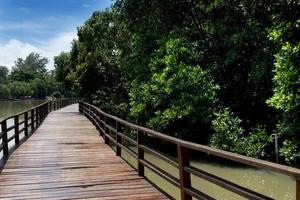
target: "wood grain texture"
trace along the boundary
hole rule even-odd
[[[54,112],[50,113],[43,123],[33,135],[13,153],[7,162],[0,176],[0,199],[11,199],[15,200],[34,199],[103,199],[149,199],[158,200],[167,198],[144,179],[138,176],[136,172],[124,161],[120,158],[115,156],[115,153],[106,145],[93,125],[83,116],[78,113],[78,105],[75,104]]]

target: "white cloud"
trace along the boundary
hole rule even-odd
[[[67,32],[59,34],[57,37],[51,39],[46,43],[41,46],[40,48],[42,51],[42,55],[48,58],[49,60],[48,68],[51,69],[55,68],[54,67],[54,56],[57,56],[60,52],[64,51],[65,52],[70,51],[71,47],[71,43],[77,36],[76,32]]]
[[[87,8],[92,6],[89,4],[83,4],[82,6]]]
[[[10,39],[6,44],[2,45],[0,45],[0,65],[2,65],[6,66],[10,69],[14,64],[14,62],[17,58],[21,57],[22,58],[26,57],[30,52],[37,52],[38,50],[38,48],[28,43],[24,43],[15,39]]]
[[[48,69],[54,69],[54,63],[53,58],[61,52],[64,51],[69,51],[71,47],[71,43],[73,39],[77,37],[75,32],[66,32],[60,34],[53,38],[43,43],[36,45],[20,41],[15,39],[11,39],[6,43],[0,45],[0,65],[6,66],[10,69],[14,65],[14,61],[18,58],[25,58],[29,53],[34,52],[38,53],[45,57],[49,58],[49,64],[47,65]]]

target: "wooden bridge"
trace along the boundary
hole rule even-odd
[[[164,199],[173,198],[153,183],[151,185],[145,176],[145,169],[150,170],[180,189],[181,199],[189,200],[193,197],[197,199],[215,199],[197,189],[191,184],[191,175],[198,177],[248,199],[272,199],[272,198],[229,181],[215,175],[190,166],[191,151],[206,153],[218,157],[252,166],[285,174],[295,179],[295,199],[300,200],[300,170],[293,168],[243,156],[180,140],[128,122],[106,113],[94,106],[80,101],[79,108],[76,99],[63,99],[65,100],[50,101],[1,121],[0,144],[0,151],[3,156],[1,160],[0,191],[0,199],[111,199]],[[147,143],[155,138],[175,146],[178,155],[174,158],[162,153]],[[149,153],[167,162],[178,169],[178,177],[174,177],[170,173],[155,165],[144,157],[144,153]],[[120,157],[123,151],[132,156],[137,163],[136,170]]]

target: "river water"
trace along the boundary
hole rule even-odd
[[[192,161],[191,165],[195,167],[216,175],[240,185],[279,200],[292,200],[296,199],[295,194],[296,188],[295,179],[284,175],[269,171],[248,167],[234,166],[222,163],[197,159],[197,161]],[[228,200],[234,200],[245,199],[241,197],[225,190],[220,187],[196,177],[192,176],[192,185],[196,188],[205,193],[208,194],[217,199]],[[5,118],[12,115],[23,111],[42,103],[42,101],[31,101],[0,101],[0,121]],[[180,190],[174,186],[149,170],[145,169],[145,174],[148,179],[161,188],[176,199],[180,199]],[[178,170],[168,163],[150,154],[146,154],[144,158],[174,176],[178,178]],[[137,164],[133,157],[126,153],[126,151],[122,151],[122,157],[134,166],[138,165]]]
[[[216,161],[201,160],[200,158],[191,162],[192,166],[215,175],[247,188],[260,193],[277,200],[295,200],[296,198],[295,194],[296,190],[296,182],[294,178],[274,172],[250,167],[242,167],[238,165],[219,163]],[[191,178],[192,182],[192,186],[216,199],[227,200],[235,200],[246,199],[242,197],[197,177],[193,176]],[[164,191],[176,199],[180,199],[180,193],[179,189],[146,168],[145,171],[145,176],[152,182]],[[177,169],[163,160],[151,154],[145,153],[145,159],[177,178],[179,173]],[[136,160],[129,154],[122,150],[122,157],[129,163],[136,168],[137,164]]]
[[[42,103],[44,101],[34,100],[26,100],[22,101],[0,101],[0,121],[4,119],[5,118],[18,113],[24,111],[33,107],[37,105]]]
[[[44,102],[45,101],[37,100],[26,100],[22,101],[0,101],[0,122],[6,118],[11,116],[13,115],[29,109]],[[12,118],[7,120],[7,127],[13,126],[14,122],[14,119]],[[13,140],[8,143],[9,148],[13,147],[15,143],[14,144],[14,140]],[[12,130],[8,132],[8,137],[10,137],[14,134],[14,130]],[[21,140],[24,136],[25,136],[23,131],[19,136]],[[1,159],[3,155],[2,151],[0,151],[0,159]],[[24,116],[22,115],[19,120],[22,121]],[[24,126],[24,124],[20,126],[20,128],[21,130]],[[0,138],[0,143],[1,145],[2,141]],[[1,125],[0,127],[0,133],[1,131]]]

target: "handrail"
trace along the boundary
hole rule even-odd
[[[97,128],[104,139],[106,144],[114,143],[116,147],[116,155],[121,156],[121,149],[125,148],[125,150],[133,153],[133,151],[122,144],[122,139],[130,143],[137,148],[137,153],[134,153],[138,163],[138,167],[137,171],[140,176],[144,176],[144,168],[146,167],[174,185],[179,186],[181,193],[181,199],[186,200],[191,200],[193,197],[203,199],[210,199],[213,198],[192,187],[191,182],[191,174],[217,185],[223,188],[246,198],[253,199],[273,199],[271,198],[259,193],[248,189],[217,176],[192,167],[190,164],[190,151],[192,150],[213,155],[224,159],[246,164],[246,165],[273,171],[290,176],[295,178],[296,182],[296,200],[300,200],[300,169],[295,168],[258,159],[245,156],[230,152],[212,148],[207,146],[186,141],[170,136],[158,132],[126,121],[117,117],[104,112],[96,106],[83,102],[79,102],[79,111],[85,115]],[[154,149],[146,145],[145,140],[146,134],[151,136],[173,144],[177,146],[177,160],[172,160]],[[179,178],[177,183],[176,178],[166,172],[156,168],[156,166],[144,159],[144,151],[151,153],[155,155],[160,155],[159,158],[171,164],[175,167],[179,169]],[[126,127],[133,131],[137,131],[137,137],[136,141],[125,139],[129,137],[122,132],[122,127]],[[115,138],[110,134],[114,134]]]
[[[78,99],[72,98],[64,98],[66,99],[61,99],[48,101],[40,104],[29,109],[13,115],[6,118],[0,122],[1,131],[0,132],[0,138],[2,142],[0,142],[0,150],[3,154],[3,156],[0,160],[0,172],[8,158],[10,153],[19,146],[20,142],[20,134],[24,133],[24,138],[23,136],[22,141],[28,138],[41,124],[50,112],[61,108],[74,103],[78,103]],[[14,138],[15,142],[12,148],[9,148],[9,142],[13,140]],[[13,121],[11,126],[8,123],[8,121]],[[10,134],[13,130],[14,132]]]

